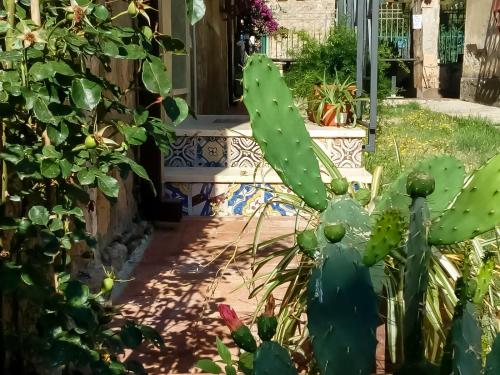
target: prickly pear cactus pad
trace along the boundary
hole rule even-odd
[[[377,218],[375,225],[373,226],[369,241],[367,242],[363,256],[363,263],[368,267],[372,266],[383,259],[394,249],[401,243],[403,237],[404,227],[404,221],[399,211],[392,209],[388,209],[381,216]]]
[[[361,255],[356,251],[339,243],[326,245],[323,264],[313,270],[308,287],[307,305],[308,327],[312,342],[314,355],[322,375],[358,375],[371,374],[375,361],[376,336],[375,332],[378,319],[377,310],[377,298],[373,289],[368,268],[361,263]]]
[[[428,240],[429,211],[424,197],[419,197],[414,199],[410,208],[410,218],[409,235],[407,243],[407,257],[405,269],[404,286],[404,294],[405,310],[403,326],[404,337],[403,338],[405,354],[405,360],[411,363],[418,363],[423,361],[424,347],[422,328],[423,319],[425,312],[425,299],[429,277],[429,266],[431,255],[431,250]]]
[[[449,244],[460,242],[473,238],[491,229],[500,224],[500,154],[498,154],[476,171],[467,181],[465,185],[452,204],[437,218],[433,220],[430,232],[429,239],[431,243],[436,245]]]
[[[481,355],[482,351],[481,342],[481,330],[475,317],[475,305],[470,302],[466,302],[464,306],[457,306],[451,329],[448,335],[447,344],[441,366],[441,374],[451,374],[455,375],[464,374],[481,374],[482,362]]]
[[[277,172],[284,184],[302,198],[307,205],[319,211],[323,211],[327,206],[327,195],[325,186],[321,178],[319,164],[312,149],[311,140],[303,120],[293,102],[292,94],[286,85],[274,63],[264,55],[255,54],[248,58],[243,75],[243,84],[244,90],[243,101],[249,112],[253,134],[262,151],[264,158],[273,168]]]
[[[296,375],[297,371],[294,367],[289,354],[287,350],[275,342],[269,341],[264,341],[254,355],[254,375]]]
[[[484,375],[495,375],[500,374],[500,334],[497,334],[492,346],[492,350],[488,354],[486,359],[486,363],[484,371]]]

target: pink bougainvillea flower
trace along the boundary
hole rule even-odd
[[[218,306],[218,310],[221,317],[232,333],[236,330],[244,324],[241,321],[238,317],[235,311],[229,305],[223,304],[219,304]]]

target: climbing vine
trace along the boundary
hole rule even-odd
[[[132,158],[132,148],[152,139],[161,151],[166,151],[170,142],[172,128],[188,116],[188,106],[182,99],[171,95],[171,83],[162,59],[155,53],[183,53],[183,42],[161,33],[150,22],[149,13],[155,11],[142,0],[112,1],[74,0],[4,0],[0,7],[0,118],[2,138],[0,156],[2,162],[0,276],[2,327],[0,341],[0,372],[18,374],[51,371],[56,368],[67,374],[86,372],[101,374],[144,373],[143,365],[134,361],[121,361],[119,355],[127,348],[135,348],[146,340],[159,347],[163,345],[161,337],[149,327],[128,320],[121,328],[111,322],[116,312],[107,300],[113,285],[113,277],[106,278],[99,293],[92,293],[87,285],[70,277],[71,261],[83,247],[95,247],[96,241],[86,230],[85,212],[94,210],[89,191],[96,188],[112,201],[119,195],[119,178],[131,173],[149,181],[145,168]],[[135,74],[126,88],[97,73],[98,69],[110,72],[114,58],[134,62]],[[149,92],[158,98],[147,108],[126,106],[123,99],[132,92]],[[203,0],[185,0],[192,24],[204,16]],[[166,114],[164,118],[152,116],[149,110],[160,105]]]

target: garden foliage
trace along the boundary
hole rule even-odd
[[[103,374],[144,373],[143,365],[134,361],[121,361],[118,356],[127,348],[135,348],[147,339],[159,348],[163,346],[161,337],[152,329],[129,320],[119,328],[111,322],[117,310],[106,300],[113,285],[113,278],[107,278],[100,292],[93,293],[86,284],[70,277],[72,259],[85,249],[96,246],[95,240],[86,230],[86,212],[95,209],[88,193],[95,188],[112,201],[119,196],[119,179],[131,173],[149,181],[145,168],[132,158],[132,149],[150,139],[163,151],[167,151],[172,135],[172,128],[188,115],[188,107],[184,100],[171,96],[171,83],[163,60],[154,53],[183,53],[183,42],[158,32],[147,15],[152,9],[142,0],[103,2],[88,0],[20,1],[4,0],[4,7],[0,7],[0,115],[2,143],[0,156],[2,160],[0,289],[2,298],[3,326],[0,339],[0,372],[20,374],[62,370],[64,374],[79,371]],[[98,76],[90,66],[98,66],[111,73],[113,59],[131,63],[135,73],[128,86],[109,80],[114,75]],[[149,109],[124,105],[125,96],[138,91],[158,97],[151,106],[162,106],[167,116],[163,118],[152,116]],[[205,8],[202,0],[187,0],[187,9],[193,23],[202,18]]]

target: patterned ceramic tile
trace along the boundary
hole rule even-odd
[[[237,185],[230,186],[228,191],[227,208],[226,212],[228,216],[239,215],[248,216],[250,215],[261,207],[263,200],[263,191],[256,186],[249,184],[235,184]]]
[[[362,144],[362,140],[357,138],[339,138],[333,139],[320,139],[316,140],[320,146],[331,159],[337,167],[350,168],[361,168]]]
[[[192,137],[178,137],[175,142],[175,143],[170,146],[168,153],[165,159],[165,167],[194,167],[196,158],[196,139]]]
[[[186,183],[168,183],[164,185],[164,195],[166,199],[179,199],[182,203],[183,215],[190,215],[190,202],[191,190],[192,184]]]
[[[271,216],[295,216],[297,213],[296,209],[292,206],[281,202],[273,201],[266,209],[266,213]],[[277,197],[277,194],[282,193],[292,194],[290,189],[283,185],[273,184],[274,185],[266,184],[266,190],[264,193],[264,202],[269,202],[273,198]]]
[[[230,140],[230,148],[229,163],[231,167],[237,167],[252,168],[259,164],[262,160],[262,154],[260,148],[256,142],[252,138],[238,137],[232,137]]]
[[[199,167],[227,167],[227,137],[197,137],[196,166]]]

